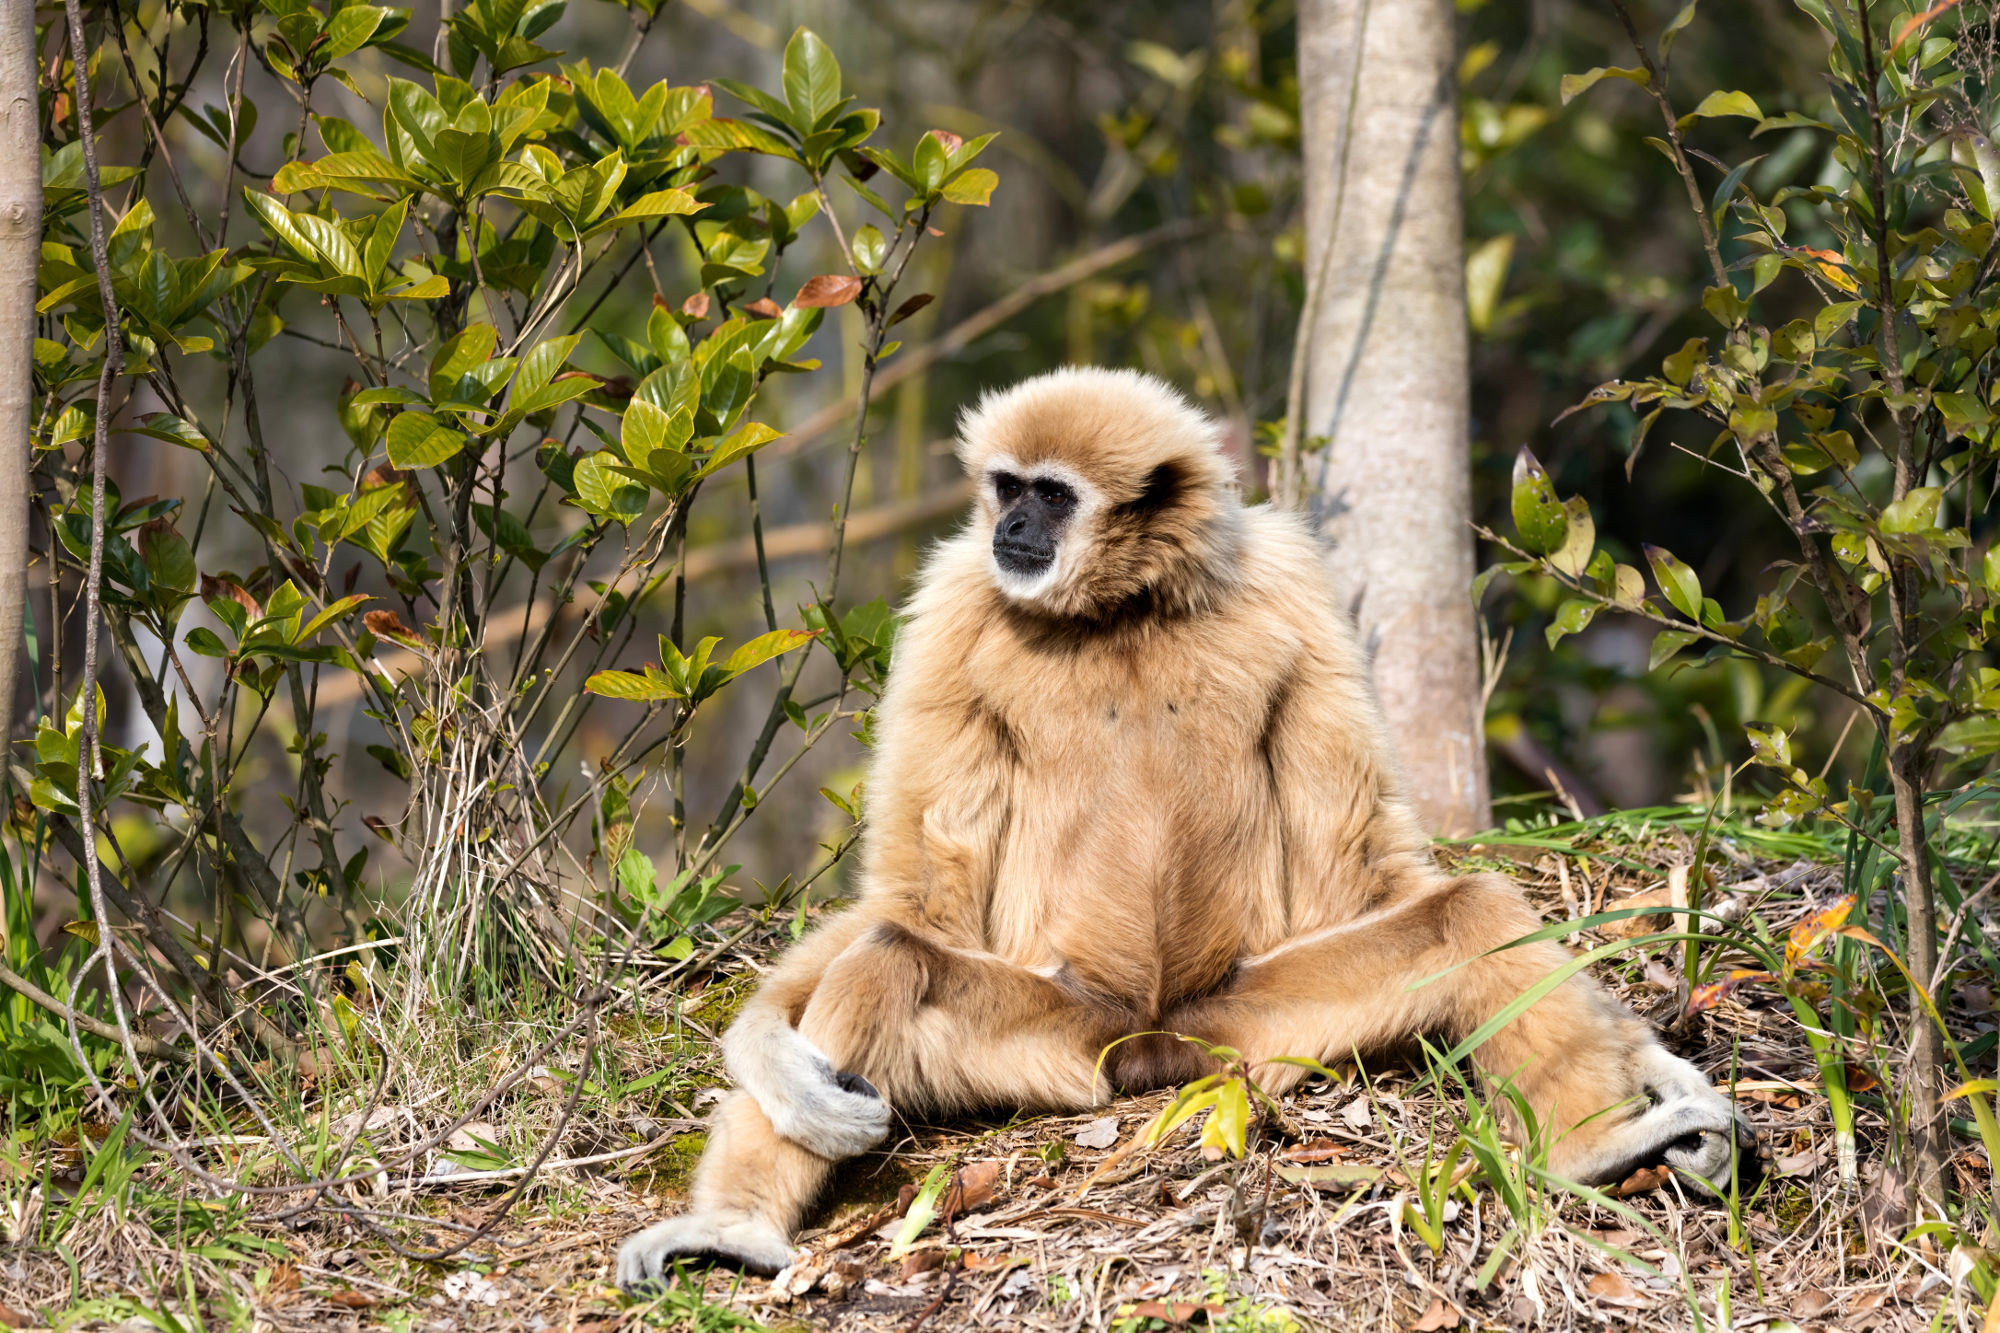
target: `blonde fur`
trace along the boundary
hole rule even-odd
[[[1054,372],[984,398],[962,418],[960,458],[981,489],[972,521],[933,553],[913,595],[878,720],[858,902],[803,941],[775,969],[725,1038],[738,1092],[724,1105],[692,1188],[691,1213],[631,1239],[619,1257],[620,1282],[649,1280],[674,1253],[707,1253],[768,1269],[837,1158],[881,1142],[895,1113],[949,1113],[983,1106],[1074,1109],[1204,1072],[1196,1048],[1159,1036],[1121,1042],[1098,1073],[1099,1052],[1122,1036],[1164,1029],[1234,1046],[1258,1059],[1365,1055],[1425,1033],[1464,1036],[1567,959],[1554,942],[1494,951],[1540,925],[1518,888],[1502,877],[1441,872],[1401,787],[1355,637],[1334,603],[1315,540],[1295,516],[1238,504],[1214,425],[1168,386],[1138,373],[1079,368]],[[1710,1182],[1728,1173],[1732,1135],[1753,1142],[1730,1103],[1585,976],[1559,986],[1480,1048],[1481,1066],[1520,1089],[1555,1136],[1555,1172],[1589,1184],[1663,1157]],[[994,563],[995,474],[1061,479],[1078,497],[1050,568],[1028,579]],[[1261,1063],[1259,1078],[1278,1091],[1297,1082],[1296,1066]]]

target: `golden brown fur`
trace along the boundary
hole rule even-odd
[[[714,1253],[754,1267],[773,1268],[835,1159],[886,1136],[890,1114],[999,1107],[1074,1109],[1201,1072],[1195,1048],[1158,1036],[1123,1042],[1098,1073],[1098,1054],[1117,1038],[1161,1028],[1235,1046],[1256,1058],[1366,1054],[1426,1032],[1462,1037],[1567,958],[1553,942],[1488,952],[1537,928],[1535,913],[1504,877],[1444,875],[1401,790],[1356,641],[1332,600],[1316,542],[1294,516],[1238,504],[1211,424],[1162,383],[1132,373],[1074,369],[987,398],[963,420],[961,456],[982,497],[971,523],[934,553],[913,596],[879,717],[858,901],[782,959],[724,1040],[739,1090],[721,1107],[686,1215],[634,1237],[620,1254],[620,1282],[646,1281],[674,1253]],[[1479,1050],[1483,1068],[1515,1083],[1557,1137],[1550,1160],[1557,1173],[1595,1182],[1662,1155],[1710,1180],[1728,1169],[1731,1132],[1745,1134],[1728,1103],[1586,977],[1561,985]],[[1006,573],[992,552],[998,475],[1057,477],[1078,496],[1052,569],[1034,577]],[[1297,1067],[1262,1064],[1265,1087],[1292,1087]],[[1446,982],[1413,984],[1462,963]]]

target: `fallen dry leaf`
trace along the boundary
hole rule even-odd
[[[930,1247],[910,1253],[904,1258],[901,1270],[900,1280],[906,1282],[919,1275],[941,1268],[946,1262],[945,1251],[936,1247]]]
[[[1600,934],[1610,939],[1625,939],[1669,929],[1671,925],[1671,916],[1668,911],[1660,910],[1605,923],[1598,928]],[[1666,886],[1636,894],[1605,904],[1605,909],[1614,911],[1638,908],[1653,908],[1666,909],[1677,905],[1672,890]]]
[[[1624,1198],[1658,1189],[1666,1184],[1671,1177],[1671,1169],[1663,1165],[1641,1167],[1635,1171],[1612,1192],[1617,1197]]]
[[[1324,1162],[1316,1164],[1280,1164],[1273,1169],[1277,1177],[1290,1183],[1333,1189],[1371,1184],[1383,1176],[1383,1168],[1359,1162]]]
[[[1410,1333],[1431,1333],[1456,1328],[1460,1322],[1459,1312],[1440,1297],[1436,1297],[1420,1318],[1410,1326]]]
[[[953,1186],[945,1194],[940,1213],[947,1216],[955,1216],[976,1208],[990,1201],[995,1193],[1003,1163],[997,1160],[971,1163],[958,1172]]]
[[[1186,1326],[1198,1320],[1206,1322],[1228,1313],[1223,1306],[1203,1303],[1150,1300],[1119,1307],[1120,1317],[1138,1320],[1154,1319],[1176,1326]]]
[[[1591,1277],[1585,1285],[1592,1295],[1605,1304],[1634,1307],[1646,1304],[1645,1299],[1629,1280],[1617,1273],[1605,1272]]]
[[[1073,1137],[1073,1141],[1082,1147],[1094,1149],[1108,1149],[1118,1141],[1119,1123],[1117,1116],[1106,1116],[1092,1122],[1081,1129]]]
[[[1280,1155],[1282,1162],[1307,1163],[1321,1162],[1347,1155],[1350,1150],[1345,1146],[1326,1139],[1318,1139],[1288,1147]]]
[[[1815,1319],[1836,1307],[1838,1302],[1832,1295],[1818,1288],[1807,1288],[1795,1299],[1792,1312],[1795,1318],[1806,1320]]]
[[[448,1135],[445,1146],[451,1152],[479,1152],[488,1151],[486,1144],[497,1144],[501,1137],[495,1126],[488,1122],[474,1121],[461,1126]]]
[[[366,1309],[375,1305],[377,1301],[364,1293],[350,1289],[328,1293],[325,1298],[328,1303],[351,1309]]]

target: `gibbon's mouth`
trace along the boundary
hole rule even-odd
[[[1038,575],[1047,570],[1054,561],[1055,552],[1051,548],[996,539],[993,544],[994,556],[1001,568],[1011,574],[1031,576]]]

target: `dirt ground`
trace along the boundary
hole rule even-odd
[[[1238,1329],[1713,1328],[1858,1330],[1981,1325],[1984,1306],[1963,1279],[1982,1254],[1941,1234],[1911,1237],[1898,1180],[1876,1160],[1884,1126],[1877,1111],[1862,1111],[1862,1189],[1838,1188],[1827,1107],[1801,1030],[1775,999],[1747,986],[1681,1024],[1673,972],[1659,960],[1603,974],[1667,1031],[1668,1044],[1736,1091],[1772,1153],[1762,1185],[1736,1209],[1693,1197],[1662,1174],[1641,1173],[1603,1202],[1533,1192],[1510,1201],[1478,1175],[1444,1205],[1435,1247],[1424,1239],[1414,1185],[1465,1123],[1466,1097],[1427,1088],[1412,1063],[1311,1082],[1286,1102],[1290,1133],[1265,1125],[1240,1161],[1199,1145],[1194,1122],[1148,1153],[1129,1146],[1172,1094],[1127,1099],[1088,1115],[916,1128],[884,1153],[847,1164],[792,1267],[772,1280],[695,1267],[664,1298],[634,1302],[608,1287],[611,1254],[623,1236],[674,1208],[702,1133],[694,1120],[661,1129],[655,1150],[593,1167],[565,1167],[534,1187],[494,1233],[444,1264],[415,1262],[322,1210],[298,1225],[251,1217],[243,1244],[263,1247],[256,1265],[197,1264],[208,1328],[457,1330],[687,1328],[1150,1330],[1195,1327]],[[0,1324],[68,1308],[65,1325],[169,1329],[158,1311],[180,1307],[153,1229],[133,1218],[126,1233],[77,1238],[68,1255],[22,1247],[0,1256]],[[1838,874],[1825,866],[1732,864],[1720,878],[1725,897],[1781,933],[1839,897]],[[1617,906],[1661,881],[1623,869],[1589,878],[1551,856],[1516,868],[1553,920]],[[410,1245],[450,1239],[450,1226],[485,1222],[509,1181],[435,1188],[423,1199],[381,1206],[436,1216],[439,1230],[403,1229]],[[920,1230],[906,1216],[923,1180],[941,1165],[951,1183]],[[752,939],[719,968],[748,981],[768,942]],[[1986,1163],[1960,1143],[1960,1188],[1986,1189]],[[1953,1015],[1990,1030],[1992,1015]]]

